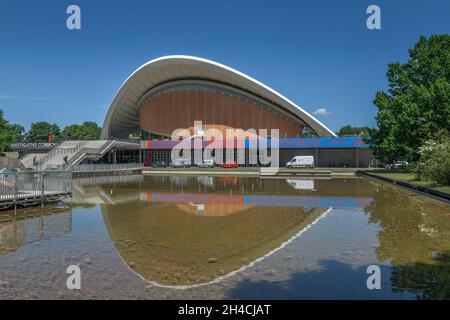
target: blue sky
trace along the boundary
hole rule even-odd
[[[194,55],[220,62],[245,73],[275,89],[311,113],[320,108],[325,108],[329,114],[316,116],[334,131],[347,124],[373,126],[376,110],[372,102],[376,91],[386,89],[386,69],[389,62],[407,60],[408,51],[421,35],[450,32],[450,1],[446,0],[399,0],[379,1],[375,0],[307,1],[208,0],[174,1],[104,0],[40,1],[0,0],[0,107],[11,122],[23,124],[27,129],[32,122],[45,120],[62,126],[91,119],[102,125],[108,107],[120,85],[134,70],[147,61],[163,55],[178,54]],[[82,30],[70,31],[66,28],[66,8],[71,4],[80,5],[82,15]],[[379,5],[382,13],[382,30],[368,30],[366,26],[366,8],[371,4]]]

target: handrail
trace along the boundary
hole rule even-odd
[[[85,146],[88,142],[89,141],[79,141],[76,146],[71,148],[64,148],[62,149],[58,147],[63,143],[61,143],[53,149],[42,159],[38,162],[37,168],[39,169],[43,169],[44,164],[49,160],[55,156],[57,155],[64,154],[69,154],[77,152]]]
[[[5,209],[12,205],[27,205],[34,202],[45,202],[47,197],[52,197],[69,194],[72,192],[72,177],[70,172],[66,171],[26,171],[24,172],[0,173],[0,208]]]
[[[63,143],[61,142],[60,142],[56,144],[44,157],[39,160],[36,166],[37,167],[39,168],[40,167],[51,157],[53,157],[53,155],[61,144]]]
[[[131,139],[115,137],[111,137],[110,140],[113,140],[121,142],[125,142],[137,144],[141,144],[140,143],[141,140]]]
[[[104,144],[102,146],[100,149],[90,148],[83,148],[78,151],[75,155],[71,157],[68,164],[72,167],[77,164],[74,163],[81,155],[86,154],[86,156],[89,152],[90,151],[95,151],[91,153],[97,153],[101,155],[104,153],[104,150],[112,145],[117,141],[113,140],[106,140],[108,141]]]

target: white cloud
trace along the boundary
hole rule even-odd
[[[314,115],[325,116],[329,115],[332,113],[330,112],[324,108],[319,108],[313,112]]]

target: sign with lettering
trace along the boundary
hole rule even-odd
[[[10,146],[12,150],[22,150],[26,151],[31,150],[50,150],[55,147],[56,144],[54,143],[12,143]]]
[[[361,138],[355,137],[348,138],[279,138],[279,149],[287,149],[291,148],[295,149],[302,148],[368,148],[369,146]],[[150,140],[148,141],[143,141],[142,145],[144,149],[173,149],[180,141],[162,140]],[[235,144],[237,148],[245,147],[247,149],[251,146],[255,146],[256,142],[260,147],[266,145],[270,147],[270,139],[260,139],[256,141],[254,140],[236,141]],[[210,144],[212,141],[203,141],[202,144],[203,148]],[[224,149],[227,142],[223,142]]]

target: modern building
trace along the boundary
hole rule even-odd
[[[298,105],[264,84],[234,69],[216,62],[196,57],[176,55],[163,57],[151,61],[138,68],[123,84],[114,98],[105,119],[101,139],[127,138],[130,134],[140,133],[142,140],[143,155],[147,163],[170,160],[170,151],[176,143],[168,140],[175,129],[188,129],[192,136],[196,135],[194,121],[202,121],[202,131],[212,128],[219,130],[225,138],[225,129],[279,129],[280,145],[280,164],[283,165],[295,155],[314,155],[317,166],[330,167],[365,167],[370,165],[373,156],[365,143],[359,138],[339,138],[326,126]],[[249,144],[242,144],[244,149]]]
[[[144,131],[148,137],[170,137],[175,129],[183,128],[193,130],[194,121],[201,121],[205,128],[215,128],[224,132],[225,128],[252,129],[279,129],[281,138],[301,138],[307,133],[319,137],[335,137],[334,133],[309,113],[271,88],[252,78],[238,71],[224,65],[204,59],[190,56],[167,56],[150,61],[139,68],[128,78],[116,94],[105,119],[102,135],[102,139],[123,138],[140,130]]]

